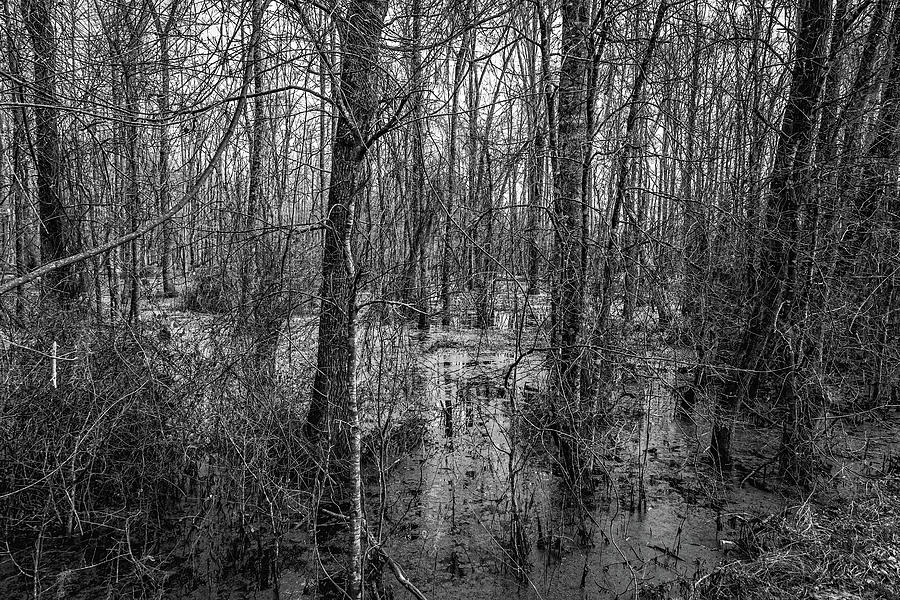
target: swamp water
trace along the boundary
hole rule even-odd
[[[366,508],[371,530],[409,578],[429,599],[678,597],[682,583],[704,576],[721,561],[745,521],[781,510],[788,501],[769,490],[765,481],[766,464],[778,446],[772,434],[771,447],[759,448],[763,430],[744,429],[736,435],[736,464],[730,480],[723,486],[706,460],[709,431],[702,406],[687,413],[676,409],[679,360],[676,353],[629,358],[629,377],[610,394],[620,416],[608,424],[593,445],[595,493],[587,506],[567,492],[553,464],[554,448],[548,435],[540,435],[541,391],[547,382],[542,353],[514,349],[514,341],[485,343],[476,333],[459,333],[409,338],[416,384],[408,402],[398,412],[396,390],[387,393],[392,420],[416,420],[421,443],[385,464],[381,473],[370,464],[366,480]],[[280,598],[298,598],[308,591],[309,575],[286,571],[281,581]],[[364,427],[369,431],[386,426],[381,409],[367,414]],[[385,580],[397,598],[412,598],[385,570]],[[756,447],[755,453],[740,453],[741,445]],[[389,384],[397,387],[395,372]]]
[[[718,547],[723,528],[753,509],[774,508],[777,500],[755,489],[719,490],[704,479],[710,470],[703,459],[706,435],[687,415],[676,418],[674,394],[675,360],[647,359],[626,391],[624,400],[633,404],[630,418],[611,425],[594,449],[603,453],[594,469],[597,488],[592,504],[582,510],[555,474],[549,436],[532,435],[546,377],[538,354],[514,364],[516,354],[505,351],[472,352],[459,349],[438,350],[419,359],[425,392],[423,414],[426,430],[422,447],[390,471],[385,515],[389,532],[387,550],[429,598],[552,598],[633,596],[635,591],[703,575],[723,557]],[[515,557],[514,523],[521,523],[526,544]]]

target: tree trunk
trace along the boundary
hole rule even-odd
[[[477,170],[473,185],[472,210],[475,220],[470,229],[473,240],[474,272],[472,280],[475,293],[476,317],[476,326],[482,329],[492,327],[494,319],[494,309],[493,298],[496,256],[494,256],[495,194],[490,143],[494,133],[493,127],[499,96],[513,54],[506,52],[495,89],[488,106],[487,113],[480,135],[477,131],[477,122],[473,119],[470,123],[470,136],[473,136],[472,150],[477,153],[477,169],[474,164],[469,165]],[[473,95],[478,95],[478,87],[473,85]],[[499,195],[504,195],[502,186]]]
[[[122,14],[127,38],[122,58],[122,72],[123,78],[126,122],[124,126],[125,140],[126,170],[127,175],[125,205],[129,232],[134,232],[138,228],[140,216],[140,169],[138,153],[139,135],[137,125],[139,104],[138,93],[138,63],[142,40],[149,15],[144,4],[136,11],[129,5]],[[140,258],[141,260],[140,240],[136,238],[130,241],[125,247],[126,257],[125,262],[128,305],[128,320],[133,323],[138,319],[141,288]]]
[[[265,69],[262,48],[265,39],[263,22],[266,0],[253,0],[252,13],[253,28],[257,33],[254,45],[251,49],[253,88],[258,95],[253,100],[252,128],[249,161],[247,204],[244,220],[242,245],[244,256],[241,262],[241,288],[242,312],[246,317],[252,340],[253,350],[253,367],[261,374],[266,385],[270,383],[285,310],[282,297],[282,282],[279,274],[280,258],[279,248],[274,235],[268,228],[264,216],[264,206],[265,192],[263,184],[265,174],[264,151],[265,141],[268,134],[268,118],[266,114],[266,96],[262,95],[266,87]]]
[[[319,507],[339,507],[338,514],[348,514],[350,551],[337,573],[332,573],[322,579],[327,595],[340,598],[343,594],[355,599],[361,596],[361,535],[360,428],[355,381],[356,354],[355,331],[357,273],[354,258],[354,220],[357,203],[365,194],[367,183],[363,161],[368,150],[378,104],[379,50],[388,0],[352,0],[338,26],[343,28],[340,85],[334,100],[344,106],[337,123],[332,150],[332,164],[323,244],[321,298],[318,334],[317,365],[305,435],[321,449],[319,486],[336,486],[329,489],[330,502]],[[329,517],[321,510],[317,523],[317,536],[324,537]]]
[[[551,332],[553,360],[552,371],[554,393],[552,409],[563,466],[572,486],[581,480],[581,468],[573,438],[577,435],[577,418],[580,401],[581,330],[583,325],[584,300],[583,237],[581,201],[587,132],[586,126],[587,78],[589,61],[589,20],[587,3],[583,0],[564,0],[562,4],[562,59],[558,96],[558,159],[554,175],[554,242],[553,257],[554,271],[551,288],[552,314]]]
[[[855,260],[862,263],[866,273],[879,283],[873,292],[872,306],[880,321],[872,333],[866,332],[857,335],[871,338],[866,342],[879,349],[869,372],[869,404],[874,407],[879,404],[885,370],[884,361],[891,344],[891,312],[897,312],[895,301],[896,262],[884,257],[896,256],[897,236],[895,225],[900,214],[897,210],[900,204],[897,199],[897,177],[900,137],[900,5],[894,11],[891,37],[894,46],[885,53],[891,58],[880,107],[872,124],[871,144],[866,153],[859,186],[854,192],[852,209],[855,216],[853,230]]]
[[[6,34],[8,65],[12,79],[10,95],[14,104],[24,105],[11,108],[12,121],[11,161],[12,165],[11,182],[14,217],[14,255],[16,276],[23,276],[28,270],[28,229],[27,225],[28,169],[26,160],[27,152],[27,128],[24,86],[20,83],[22,76],[18,51],[18,45],[13,33],[13,24],[4,1],[4,18],[6,25]],[[16,291],[15,313],[20,318],[24,315],[25,305],[25,293],[24,286],[17,286]]]
[[[467,30],[463,37],[460,47],[455,55],[453,86],[451,92],[451,103],[449,119],[448,147],[448,174],[445,203],[446,213],[443,236],[443,248],[441,262],[441,282],[440,287],[442,311],[441,326],[446,327],[450,326],[451,308],[451,292],[450,288],[451,264],[453,252],[453,215],[458,184],[457,177],[459,90],[462,86],[469,43]]]
[[[747,174],[748,186],[744,209],[747,222],[744,243],[744,278],[747,297],[756,297],[758,293],[759,269],[759,244],[761,207],[764,193],[763,186],[764,153],[769,122],[764,115],[768,112],[763,105],[763,96],[765,69],[762,54],[764,49],[771,43],[777,16],[775,11],[770,11],[763,0],[755,0],[752,4],[753,36],[749,70],[754,79],[750,85],[751,91]],[[765,23],[765,35],[763,35],[763,14],[768,17]]]
[[[169,37],[174,24],[177,12],[178,3],[176,0],[170,8],[170,14],[164,25],[161,21],[158,14],[154,13],[156,22],[160,53],[160,90],[158,102],[158,108],[162,122],[160,129],[160,140],[158,174],[159,198],[159,206],[161,214],[168,210],[171,199],[169,158],[171,151],[171,143],[168,125],[165,120],[169,118],[170,108],[170,81],[171,83]],[[175,297],[177,293],[174,282],[173,262],[174,242],[174,224],[168,221],[161,227],[161,246],[159,250],[159,257],[164,297]]]
[[[412,196],[410,201],[409,236],[409,250],[404,268],[401,286],[401,299],[415,308],[417,316],[417,326],[421,329],[427,329],[429,325],[426,259],[426,248],[431,222],[430,215],[426,202],[425,186],[424,141],[424,74],[422,69],[421,42],[421,23],[422,13],[421,0],[413,0],[411,29],[413,47],[410,63],[410,72],[411,92],[410,109],[413,116],[411,143],[411,182]]]
[[[462,275],[467,291],[472,292],[476,286],[475,262],[477,253],[478,233],[479,224],[477,217],[479,194],[478,186],[479,142],[478,134],[480,101],[480,82],[478,74],[478,65],[475,60],[476,39],[474,30],[468,36],[469,46],[467,57],[468,61],[466,98],[467,118],[467,172],[466,201],[460,220],[462,229],[470,234],[461,237]]]
[[[494,232],[494,192],[492,168],[490,151],[484,141],[480,154],[476,187],[478,192],[479,201],[477,205],[476,217],[484,229],[484,235],[480,236],[480,244],[475,249],[475,275],[474,279],[476,295],[476,324],[478,328],[485,329],[493,326],[494,314],[493,308],[494,260],[493,252]],[[490,125],[485,127],[484,136],[489,135]],[[477,231],[482,228],[472,228]]]
[[[681,199],[685,206],[685,225],[684,240],[685,272],[684,293],[682,301],[682,312],[686,317],[688,330],[692,330],[696,325],[695,319],[700,311],[701,299],[698,291],[702,285],[708,241],[703,205],[696,196],[698,191],[694,185],[695,167],[697,160],[696,152],[698,100],[700,83],[701,52],[703,44],[703,32],[699,13],[696,9],[694,16],[696,23],[694,45],[692,52],[686,130],[687,140],[683,165]]]
[[[526,168],[527,202],[526,228],[527,274],[527,291],[529,295],[537,293],[541,274],[542,244],[542,237],[540,228],[541,214],[544,209],[544,190],[546,145],[545,140],[546,117],[543,108],[546,95],[544,88],[548,85],[540,75],[537,68],[537,52],[531,51],[529,58],[529,81],[532,92],[532,99],[527,103],[529,130],[532,141],[528,154]]]
[[[612,201],[612,213],[603,260],[602,273],[597,290],[599,298],[598,322],[595,327],[594,340],[600,344],[606,335],[612,302],[612,283],[618,264],[616,254],[619,250],[619,229],[621,213],[632,204],[629,192],[629,177],[633,161],[639,147],[636,137],[637,126],[642,106],[640,100],[643,96],[643,90],[669,4],[669,0],[662,0],[658,8],[648,44],[641,62],[638,67],[629,100],[629,109],[626,121],[623,146],[619,153],[614,172],[615,184]]]
[[[52,18],[53,3],[49,0],[23,0],[21,6],[25,25],[30,37],[34,55],[34,91],[35,139],[34,144],[37,185],[38,213],[41,225],[41,260],[45,264],[78,252],[77,228],[68,215],[61,194],[62,156],[60,152],[58,123],[59,117],[56,95],[56,38]],[[64,305],[71,305],[80,296],[83,286],[80,270],[77,266],[71,265],[54,270],[45,279],[44,292]]]
[[[730,377],[722,391],[722,406],[713,428],[710,452],[721,469],[730,464],[731,431],[741,403],[759,387],[759,366],[770,362],[776,353],[771,348],[770,339],[779,319],[787,317],[794,310],[790,307],[782,309],[782,301],[793,299],[796,262],[796,246],[798,226],[798,199],[802,189],[802,170],[808,167],[801,161],[795,161],[799,150],[807,145],[815,124],[816,108],[821,89],[831,8],[830,0],[807,0],[800,10],[797,47],[792,74],[792,82],[775,155],[766,220],[767,228],[762,241],[760,293],[754,300],[750,319],[745,331],[737,362],[741,369],[739,373]],[[797,381],[790,366],[789,381]],[[795,401],[802,401],[802,395],[791,394]],[[793,323],[788,322],[784,326],[789,329]]]

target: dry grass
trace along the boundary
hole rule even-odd
[[[810,504],[804,504],[781,515],[760,520],[747,526],[740,541],[741,558],[724,564],[696,585],[692,596],[698,600],[727,599],[753,600],[786,599],[794,600],[871,599],[900,599],[900,475],[894,474],[868,483],[857,498],[846,500],[830,508],[813,509]]]

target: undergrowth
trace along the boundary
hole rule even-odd
[[[699,600],[840,599],[900,599],[900,473],[893,472],[867,484],[857,497],[828,508],[815,508],[809,502],[782,513],[745,525],[738,547],[738,558],[726,563],[698,582],[691,597]]]

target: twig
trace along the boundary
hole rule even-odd
[[[400,584],[418,600],[428,600],[426,596],[410,581],[403,570],[383,549],[380,544],[368,528],[368,524],[363,519],[363,528],[366,533],[368,541],[371,547],[379,553],[389,567]],[[319,508],[322,512],[332,517],[344,520],[349,522],[349,517],[329,510],[324,508]]]
[[[398,582],[411,594],[418,600],[427,600],[427,598],[406,576],[402,569],[390,556],[386,554],[377,541],[368,529],[366,531],[371,545],[377,551],[387,564],[393,573]]]

